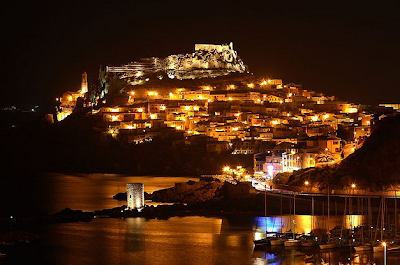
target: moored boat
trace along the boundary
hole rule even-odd
[[[289,239],[285,241],[284,244],[285,247],[296,247],[300,245],[300,241],[295,239]]]
[[[377,245],[373,246],[373,251],[376,252],[382,252],[384,249],[385,248],[381,245]]]
[[[273,246],[280,246],[284,245],[284,240],[281,239],[281,238],[277,238],[275,239],[271,239],[270,241],[270,245]]]
[[[253,242],[256,248],[259,247],[264,247],[270,245],[270,240],[266,238],[262,238],[264,239],[254,240]]]
[[[319,247],[322,251],[323,250],[333,249],[337,247],[337,244],[333,243],[327,243],[325,244],[320,244]]]
[[[363,245],[354,246],[354,248],[356,252],[365,251],[370,251],[372,249],[372,245],[370,244],[361,244]]]
[[[300,243],[301,247],[314,247],[316,244],[314,240],[306,240],[308,241],[303,241]]]

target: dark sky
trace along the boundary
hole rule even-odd
[[[67,90],[78,90],[80,83],[80,76],[83,71],[88,71],[89,82],[96,82],[99,65],[118,65],[145,57],[191,52],[195,43],[211,43],[218,44],[233,41],[234,47],[252,72],[260,76],[281,78],[286,82],[300,83],[307,89],[318,91],[357,103],[371,104],[400,102],[399,76],[400,70],[400,14],[396,2],[380,1],[281,1],[260,3],[251,1],[137,1],[96,1],[86,0],[76,1],[64,1],[32,2],[13,1],[1,4],[2,39],[1,60],[1,83],[0,106],[7,106],[49,106],[54,98]]]

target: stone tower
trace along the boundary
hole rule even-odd
[[[82,75],[81,88],[81,93],[83,94],[88,92],[88,87],[87,74],[85,71]]]
[[[131,209],[140,209],[144,207],[144,184],[142,183],[128,183],[127,185],[126,183],[127,194],[127,198],[128,208]]]

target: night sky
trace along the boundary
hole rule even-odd
[[[87,71],[90,83],[97,81],[99,65],[117,65],[152,56],[162,57],[171,54],[193,52],[195,42],[219,44],[233,41],[235,49],[252,72],[261,77],[281,78],[286,82],[302,84],[304,88],[337,96],[341,99],[363,104],[400,103],[400,51],[400,20],[399,9],[394,2],[380,1],[320,1],[316,2],[302,1],[281,1],[260,3],[249,1],[181,1],[81,1],[20,2],[2,3],[1,11],[2,33],[0,106],[11,106],[30,107],[38,104],[44,109],[50,106],[55,97],[61,96],[64,91],[79,89],[82,71]]]

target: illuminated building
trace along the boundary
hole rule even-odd
[[[81,94],[84,94],[88,92],[88,87],[87,74],[85,71],[82,75],[81,88]]]
[[[144,75],[151,73],[158,73],[160,76],[165,75],[172,79],[187,79],[222,76],[227,75],[232,72],[244,73],[246,68],[243,62],[233,48],[233,43],[232,43],[219,45],[209,44],[195,44],[195,49],[193,53],[189,53],[176,55],[170,55],[164,58],[158,58],[154,57],[143,59],[138,62],[134,62],[120,66],[106,66],[106,72],[118,74],[121,79],[127,79],[133,85],[145,82]]]
[[[140,209],[144,207],[144,184],[142,183],[128,183],[127,185],[126,183],[127,194],[127,198],[128,208],[131,209]]]

